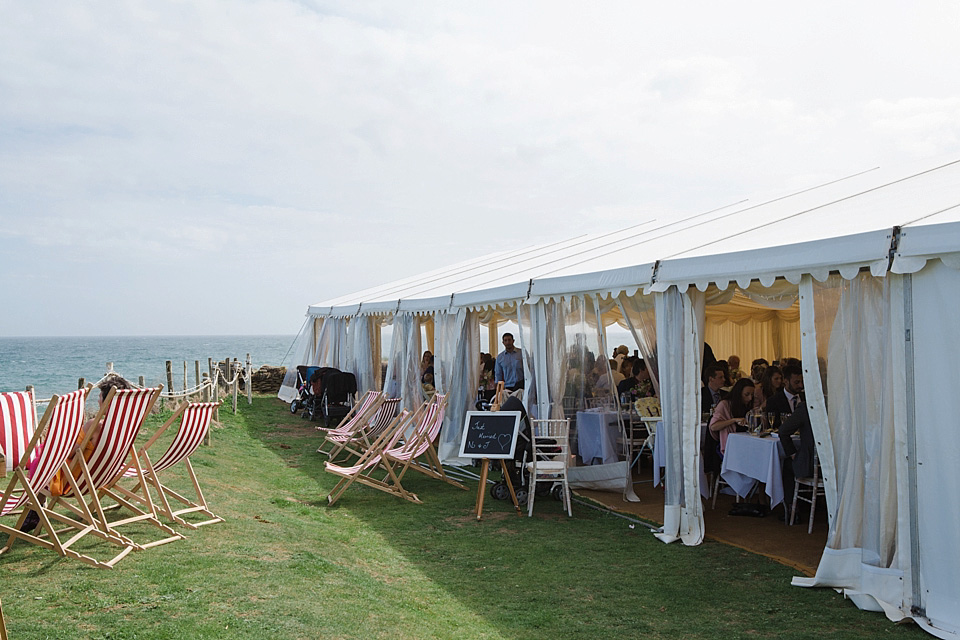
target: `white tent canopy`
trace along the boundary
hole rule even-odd
[[[830,532],[818,575],[804,584],[843,588],[859,606],[885,611],[892,620],[911,616],[940,638],[960,635],[960,599],[952,581],[960,572],[960,556],[949,546],[960,530],[960,498],[950,488],[960,484],[955,457],[960,439],[948,408],[940,399],[959,386],[960,341],[951,327],[960,286],[960,160],[929,168],[895,172],[874,169],[780,197],[741,202],[669,222],[650,219],[624,229],[493,254],[309,306],[298,349],[299,364],[357,365],[358,379],[373,380],[372,336],[369,324],[351,333],[348,325],[362,317],[404,325],[392,340],[418,335],[412,325],[429,316],[441,330],[439,351],[449,371],[439,383],[456,396],[441,436],[440,454],[451,461],[463,415],[475,389],[469,388],[479,346],[477,325],[496,317],[516,322],[528,380],[526,403],[533,414],[556,412],[565,379],[566,321],[572,308],[588,309],[603,321],[628,322],[645,356],[657,353],[667,455],[664,539],[698,545],[704,535],[698,488],[700,359],[708,306],[733,285],[750,300],[781,311],[799,297],[800,342],[808,391],[807,400],[826,481]],[[415,352],[396,344],[387,352],[406,354],[391,361],[390,381],[405,388],[416,373]],[[637,329],[623,316],[625,299],[635,309],[656,309],[656,322]],[[290,397],[288,380],[279,397]]]

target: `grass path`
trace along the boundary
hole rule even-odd
[[[193,458],[211,507],[228,522],[187,533],[187,540],[130,555],[112,571],[96,570],[21,542],[0,559],[0,590],[11,640],[42,638],[682,638],[821,638],[929,637],[913,625],[892,625],[880,614],[861,612],[832,591],[791,588],[792,569],[726,545],[708,542],[696,548],[662,544],[641,528],[632,529],[625,520],[575,505],[574,518],[569,520],[553,500],[539,501],[535,518],[517,517],[504,503],[487,500],[483,522],[471,515],[476,485],[465,491],[422,477],[411,478],[409,485],[425,502],[417,506],[365,487],[351,487],[337,505],[328,509],[324,497],[333,484],[315,450],[319,442],[318,433],[274,398],[255,398],[252,408],[243,404],[237,417],[224,410],[224,426],[213,433],[214,443]],[[90,552],[108,551],[98,541]]]

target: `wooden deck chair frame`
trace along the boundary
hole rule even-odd
[[[118,536],[101,530],[90,522],[93,517],[84,504],[81,510],[83,521],[54,511],[49,499],[45,504],[40,497],[48,495],[45,490],[58,471],[69,475],[68,457],[73,452],[84,422],[84,405],[90,386],[62,396],[53,396],[4,492],[0,497],[0,514],[10,515],[19,512],[19,518],[13,527],[0,523],[0,532],[9,536],[0,554],[8,552],[18,538],[53,551],[62,556],[79,560],[99,568],[111,568],[134,548]],[[73,550],[71,546],[90,533],[122,547],[121,551],[109,560],[102,561]],[[38,514],[42,533],[19,531],[31,509]],[[73,530],[74,535],[66,540],[61,540],[60,533]],[[29,462],[35,453],[36,465],[30,471]],[[66,525],[66,529],[58,531],[53,524]]]
[[[341,478],[329,493],[327,497],[328,505],[333,505],[350,485],[358,479],[363,472],[379,465],[382,451],[393,446],[400,440],[416,414],[404,409],[393,419],[388,427],[359,458],[353,466],[345,467],[329,461],[325,461],[325,470]]]
[[[360,402],[355,404],[351,411],[337,427],[330,429],[326,429],[322,427],[317,427],[318,430],[326,431],[324,440],[316,451],[329,457],[331,452],[338,451],[342,442],[356,436],[371,422],[388,400],[382,392],[369,392]],[[328,442],[331,446],[329,450],[325,448]],[[390,400],[395,405],[396,401]]]
[[[360,469],[350,478],[345,478],[343,490],[354,481],[379,490],[396,495],[406,500],[417,503],[423,502],[416,495],[403,487],[402,481],[407,471],[411,469],[465,490],[465,487],[445,474],[436,451],[434,442],[442,425],[446,404],[446,395],[436,394],[433,400],[423,404],[412,421],[415,429],[402,444],[384,448],[380,454],[378,464],[367,465]],[[373,475],[380,470],[385,472],[380,479]],[[426,457],[426,462],[421,461],[421,457]]]
[[[328,439],[333,445],[329,452],[325,452],[330,462],[335,462],[346,459],[350,456],[361,456],[374,445],[382,433],[388,431],[402,402],[402,398],[384,398],[375,412],[353,435],[328,434]]]
[[[112,387],[94,420],[105,420],[98,443],[89,464],[82,453],[92,436],[92,429],[77,446],[74,453],[75,463],[81,470],[80,477],[71,479],[69,489],[63,494],[52,499],[51,509],[59,505],[74,513],[105,534],[116,536],[136,550],[141,550],[184,539],[182,535],[160,521],[149,492],[144,493],[146,500],[144,509],[112,489],[128,468],[135,469],[138,483],[147,484],[135,445],[135,440],[146,418],[162,391],[162,385],[154,388],[118,390]],[[167,537],[141,544],[120,533],[119,528],[137,522],[147,523],[162,531]],[[135,515],[115,520],[108,520],[103,502],[106,496]]]
[[[0,601],[0,640],[8,640],[7,630],[6,629],[3,611],[2,606],[2,601]]]
[[[329,432],[352,430],[353,425],[358,422],[360,415],[366,412],[373,402],[382,402],[383,398],[383,393],[379,391],[371,390],[365,393],[350,409],[337,425],[328,427],[323,425],[316,426],[316,430]]]
[[[417,440],[412,440],[404,445],[403,450],[388,450],[383,453],[380,462],[387,474],[382,481],[392,483],[395,491],[404,499],[419,503],[420,499],[416,495],[403,488],[402,481],[407,471],[411,470],[442,481],[466,491],[467,488],[446,474],[437,451],[436,440],[442,426],[447,404],[447,396],[438,394],[434,397],[437,401],[434,406],[436,413],[433,423],[427,425]]]
[[[143,473],[149,485],[143,485],[138,480],[131,490],[118,483],[112,490],[129,499],[144,505],[150,505],[149,487],[153,487],[158,499],[159,511],[171,521],[194,530],[202,526],[224,522],[222,518],[210,511],[189,458],[204,441],[215,411],[223,403],[189,403],[180,406],[140,449],[139,455],[144,467]],[[182,462],[192,483],[196,498],[190,499],[160,482],[159,474],[176,465]],[[156,441],[178,420],[177,432],[164,453],[154,463],[148,453]],[[206,519],[199,522],[186,521],[182,516],[192,513],[202,514]],[[136,469],[128,468],[123,478],[137,478]],[[175,510],[171,507],[171,498],[186,506]]]

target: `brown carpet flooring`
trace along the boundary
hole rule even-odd
[[[824,502],[819,499],[812,534],[806,533],[810,505],[798,503],[798,513],[804,513],[806,517],[798,524],[787,526],[776,517],[783,511],[778,506],[773,513],[761,518],[728,515],[734,503],[734,497],[721,494],[717,500],[716,509],[711,509],[710,502],[704,502],[705,537],[766,556],[800,571],[809,576],[814,575],[825,545],[828,529]],[[623,514],[632,514],[645,521],[662,525],[664,500],[662,487],[653,487],[650,481],[634,484],[634,490],[641,501],[636,503],[625,502],[620,493],[577,489],[575,493]],[[645,469],[637,479],[649,479],[650,471]]]

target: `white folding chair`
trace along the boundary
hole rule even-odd
[[[562,499],[569,516],[572,517],[572,507],[567,475],[567,469],[570,456],[569,433],[569,420],[532,420],[532,435],[533,459],[525,465],[530,477],[528,495],[528,516],[532,516],[536,492],[537,482],[560,483],[562,490]]]
[[[812,477],[799,477],[795,478],[794,491],[789,522],[790,526],[794,524],[797,510],[797,501],[806,502],[810,504],[810,511],[808,529],[808,534],[812,532],[817,498],[821,496],[825,496],[825,489],[823,480],[820,474],[821,473],[819,460],[815,458],[814,465],[814,469]],[[800,495],[801,486],[806,495]]]

